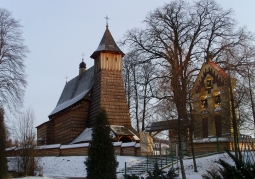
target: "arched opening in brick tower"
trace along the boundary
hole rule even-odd
[[[129,137],[124,136],[120,138],[119,141],[121,141],[123,143],[132,142],[131,138]]]

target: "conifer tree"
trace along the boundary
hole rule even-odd
[[[90,179],[116,179],[116,169],[118,165],[116,158],[114,154],[114,148],[110,135],[110,129],[109,125],[107,121],[107,115],[105,110],[104,109],[100,109],[100,111],[95,121],[94,126],[92,130],[92,140],[89,147],[88,156],[87,160],[85,162],[87,173],[87,178]]]
[[[0,108],[0,179],[4,177],[7,173],[7,162],[5,150],[6,146],[6,138],[4,122],[4,112],[3,108]]]

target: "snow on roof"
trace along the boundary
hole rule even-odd
[[[79,144],[67,145],[63,145],[59,148],[61,149],[65,149],[76,148],[88,147],[89,145],[89,143],[81,143],[83,144]]]
[[[77,96],[57,106],[56,107],[51,113],[50,115],[52,115],[64,109],[77,102],[85,96],[89,90],[85,91]]]
[[[28,145],[24,146],[20,146],[15,148],[16,151],[19,150],[32,148],[32,146],[31,145]]]
[[[121,147],[131,147],[136,145],[136,142],[130,142],[126,143],[122,143]]]
[[[217,138],[215,137],[209,137],[211,138],[207,137],[209,138],[195,139],[193,141],[194,143],[198,143],[211,142],[217,142]],[[234,140],[232,138],[226,137],[218,137],[218,141],[221,142],[228,142]]]
[[[37,150],[44,149],[49,149],[60,148],[61,144],[50,144],[52,145],[48,145],[38,146],[36,148]]]
[[[113,146],[121,146],[122,144],[122,142],[113,142]]]
[[[110,136],[113,138],[117,136],[115,135],[120,136],[134,136],[132,137],[136,140],[140,140],[139,137],[138,137],[131,131],[125,127],[123,126],[114,125],[110,125],[110,127],[112,131],[111,130]],[[78,137],[73,140],[70,144],[75,144],[83,142],[88,142],[92,140],[92,128],[86,128]],[[115,133],[113,136],[112,130]]]
[[[74,144],[84,142],[88,142],[92,140],[92,128],[86,128],[78,137],[73,140],[70,144]]]
[[[60,97],[56,107],[55,108],[50,114],[49,116],[50,116],[72,105],[82,99],[90,90],[92,88],[94,75],[94,68],[93,66],[87,70],[81,75],[79,75],[74,78],[68,82],[66,84]]]
[[[6,148],[5,151],[10,151],[16,149],[15,145],[14,147]]]
[[[140,148],[140,143],[136,143],[135,146],[136,148]]]

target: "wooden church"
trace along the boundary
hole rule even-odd
[[[56,106],[50,114],[48,121],[36,127],[37,129],[37,137],[38,145],[59,144],[74,144],[87,142],[91,141],[92,126],[100,108],[105,108],[110,126],[111,130],[111,136],[113,141],[132,142],[139,142],[139,134],[133,128],[131,125],[131,121],[125,93],[122,75],[122,57],[125,55],[116,44],[111,34],[107,24],[105,32],[99,45],[95,52],[91,56],[94,61],[94,66],[86,70],[86,64],[82,61],[79,66],[79,74],[75,77],[66,83],[61,95]]]

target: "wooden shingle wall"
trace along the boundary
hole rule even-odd
[[[100,107],[105,108],[108,117],[108,121],[110,125],[116,125],[131,126],[131,121],[125,94],[123,81],[121,72],[117,71],[115,71],[101,70],[101,71],[96,74],[95,73],[95,78],[94,85],[92,90],[92,94],[90,110],[88,125],[93,127],[93,120],[96,116],[97,115],[100,108]]]
[[[88,147],[79,147],[81,148],[77,148],[61,149],[60,152],[60,156],[84,156],[88,155]]]
[[[58,148],[54,148],[50,149],[45,149],[35,150],[35,155],[38,156],[60,156],[60,149]]]
[[[54,116],[47,122],[37,127],[37,132],[38,138],[42,136],[42,138],[46,139],[46,143],[37,144],[39,145],[48,144],[46,145],[57,143],[55,142],[62,144],[68,144],[74,140],[77,136],[83,132],[86,127],[88,114],[89,105],[89,101],[88,100],[84,100],[77,105],[74,105],[69,108],[63,112]]]

